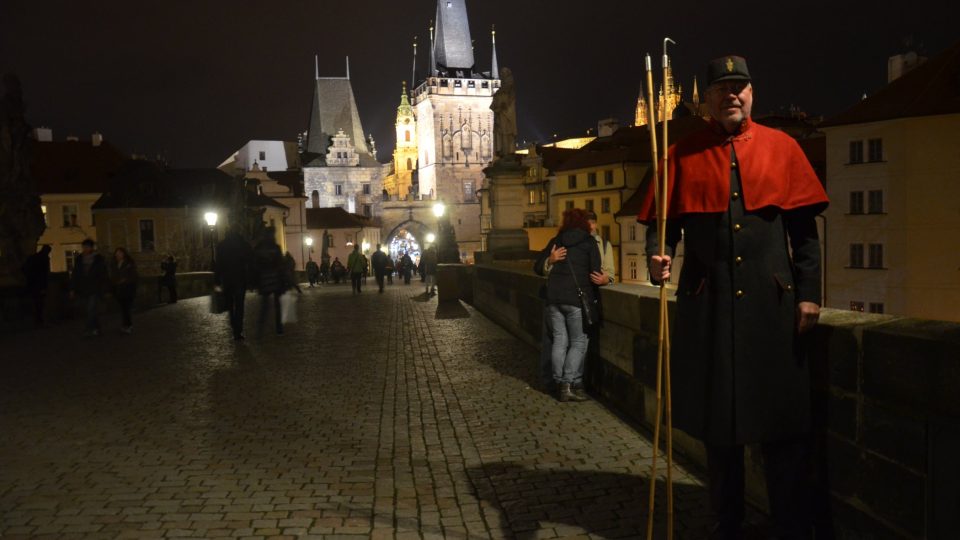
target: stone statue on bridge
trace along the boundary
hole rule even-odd
[[[516,98],[512,71],[508,68],[500,70],[502,86],[494,95],[490,108],[494,113],[494,155],[501,159],[513,155],[516,151],[517,126],[516,109]]]
[[[37,243],[45,228],[40,199],[30,173],[30,127],[26,122],[20,81],[14,74],[4,74],[0,86],[0,287],[18,285],[22,280],[21,268],[27,257],[35,253]]]

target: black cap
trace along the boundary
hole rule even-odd
[[[738,56],[725,56],[710,61],[707,66],[707,82],[708,86],[722,81],[733,80],[750,81],[751,77],[749,73],[745,58]]]
[[[594,211],[590,210],[587,211],[588,220],[592,220],[596,221],[597,219],[597,215]]]

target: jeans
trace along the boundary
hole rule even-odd
[[[100,327],[98,315],[101,297],[99,294],[90,294],[82,298],[82,302],[85,307],[85,327],[87,331],[99,331]]]
[[[383,292],[384,288],[385,272],[383,271],[375,271],[375,276],[380,292]]]
[[[584,364],[588,343],[588,336],[584,334],[581,307],[563,304],[548,304],[547,309],[549,317],[549,324],[553,335],[552,354],[553,380],[558,383],[578,385],[582,384]]]
[[[545,305],[543,309],[541,331],[541,343],[539,373],[540,381],[545,387],[554,381],[553,376],[553,365],[552,358],[553,352],[552,348],[553,344],[552,327],[550,323],[550,316],[549,305]]]

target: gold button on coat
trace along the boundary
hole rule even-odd
[[[737,290],[735,294],[738,299],[743,297],[745,293],[741,290]]]
[[[734,231],[740,231],[742,227],[740,224],[735,224],[733,228],[734,228]]]
[[[740,196],[739,192],[733,192],[732,194],[732,198],[735,200],[739,199],[740,197]]]
[[[736,264],[740,265],[743,261],[743,259],[741,256],[737,256],[735,259]]]

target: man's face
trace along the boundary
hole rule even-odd
[[[750,117],[752,108],[753,94],[752,84],[748,81],[735,81],[723,81],[710,86],[707,93],[707,103],[710,114],[715,120],[719,122],[729,131],[734,131],[745,119]]]
[[[589,220],[588,221],[590,225],[590,230],[591,234],[596,235],[598,230],[598,228],[597,221],[593,219]]]
[[[85,244],[81,246],[81,251],[83,255],[89,255],[94,252],[93,251],[93,246]]]

